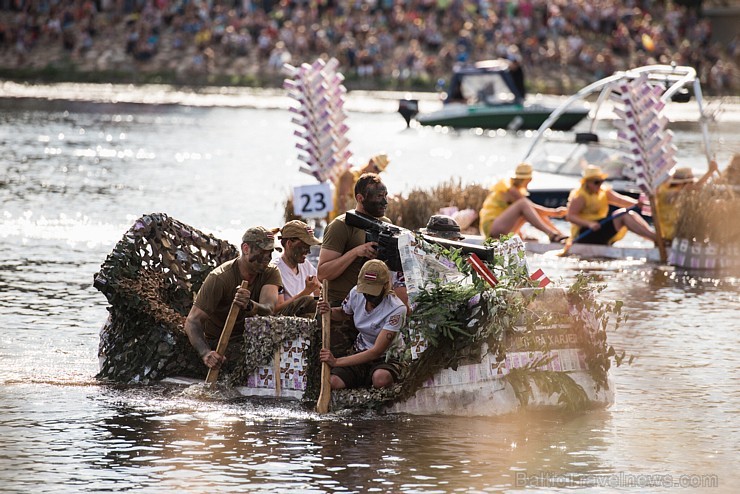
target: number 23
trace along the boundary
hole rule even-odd
[[[313,198],[311,196],[310,194],[301,194],[301,198],[303,201],[302,212],[322,211],[327,208],[327,206],[324,193],[320,192],[313,193]],[[309,207],[311,206],[319,206],[317,207]],[[314,200],[312,205],[312,198]]]

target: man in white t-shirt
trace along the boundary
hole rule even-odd
[[[379,260],[369,260],[363,266],[358,277],[357,285],[352,288],[340,307],[330,308],[328,302],[321,301],[318,306],[320,314],[331,311],[331,320],[340,321],[352,318],[358,333],[353,354],[343,357],[335,358],[329,349],[321,349],[320,360],[332,367],[330,380],[332,389],[352,388],[372,385],[377,388],[388,387],[399,379],[402,368],[401,361],[385,357],[394,342],[400,346],[400,337],[399,333],[405,322],[407,311],[405,304],[393,293],[390,280],[390,273],[385,263]]]
[[[315,315],[316,302],[320,289],[320,284],[316,275],[316,269],[306,258],[312,246],[321,244],[320,240],[314,237],[312,229],[305,223],[298,220],[287,222],[280,230],[280,241],[283,248],[283,254],[272,263],[281,273],[283,286],[279,289],[278,298],[274,313],[280,315]]]

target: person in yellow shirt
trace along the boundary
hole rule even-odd
[[[521,227],[527,222],[537,229],[547,234],[551,242],[562,243],[568,236],[563,234],[553,225],[549,218],[562,218],[566,212],[566,208],[548,208],[535,204],[528,199],[527,185],[531,182],[533,170],[531,165],[522,162],[516,168],[513,175],[496,183],[491,189],[485,200],[479,213],[480,223],[480,231],[483,236],[496,238],[509,233],[519,234]]]
[[[679,168],[674,171],[669,180],[659,187],[656,194],[657,210],[657,220],[660,225],[661,235],[666,242],[672,241],[675,235],[675,231],[679,216],[679,204],[681,195],[683,191],[692,190],[697,190],[703,186],[709,179],[714,172],[718,172],[718,166],[716,161],[712,160],[706,173],[697,181],[693,174],[692,168],[687,167]]]
[[[345,212],[355,207],[356,203],[354,192],[355,185],[360,176],[365,173],[371,173],[380,174],[386,168],[389,163],[388,154],[379,154],[371,157],[363,167],[351,167],[338,176],[334,183],[333,209],[329,214],[328,221],[331,221]]]
[[[655,233],[647,223],[637,212],[626,209],[618,209],[609,217],[609,205],[624,208],[630,208],[636,206],[643,207],[641,202],[616,192],[609,187],[602,186],[607,176],[598,166],[588,165],[584,170],[580,187],[572,190],[569,196],[567,214],[566,218],[571,222],[571,237],[578,243],[610,245],[624,237],[628,230],[654,242],[657,240]],[[582,233],[586,233],[582,238],[577,239]]]

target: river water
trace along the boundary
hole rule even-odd
[[[182,394],[180,387],[107,385],[96,382],[98,331],[106,316],[104,297],[92,287],[92,276],[118,239],[141,213],[161,212],[233,242],[251,225],[279,226],[284,198],[296,186],[313,180],[299,173],[289,115],[278,103],[254,108],[115,103],[83,98],[73,102],[39,99],[0,98],[0,373],[0,492],[332,492],[449,492],[538,491],[576,488],[594,492],[682,489],[697,492],[736,492],[740,451],[740,279],[710,273],[686,272],[639,261],[585,262],[569,258],[531,257],[530,265],[543,268],[553,280],[571,281],[579,271],[589,272],[607,283],[603,298],[624,300],[630,321],[609,336],[611,344],[636,358],[633,363],[612,370],[617,402],[607,410],[578,414],[530,413],[494,418],[460,418],[343,414],[319,416],[292,405],[264,401],[203,399]],[[384,179],[393,194],[434,185],[452,176],[488,184],[515,165],[528,147],[527,136],[458,134],[406,128],[400,117],[392,112],[353,111],[349,118],[351,149],[359,160],[385,150],[392,159]],[[740,124],[728,122],[711,126],[720,165],[740,146]],[[702,169],[699,133],[690,128],[675,134],[681,161]]]

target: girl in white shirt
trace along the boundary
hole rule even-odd
[[[391,290],[390,273],[384,262],[374,259],[366,262],[359,273],[357,286],[353,287],[341,306],[332,309],[326,301],[319,302],[318,309],[321,314],[331,311],[331,319],[337,321],[347,320],[351,317],[359,333],[355,342],[355,353],[343,357],[335,358],[329,349],[321,349],[320,360],[332,367],[331,384],[332,389],[352,388],[371,385],[377,388],[390,386],[399,378],[402,368],[401,362],[393,359],[386,359],[386,354],[394,340],[399,339],[398,333],[405,322],[406,314],[406,306]]]

